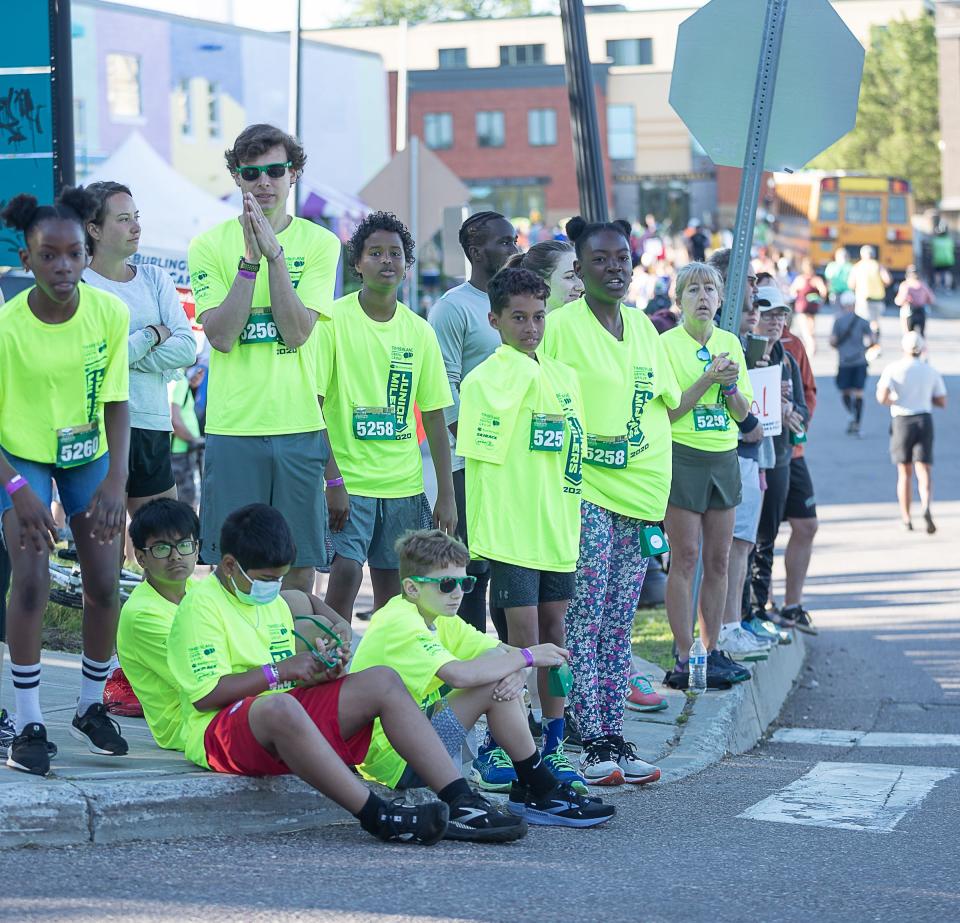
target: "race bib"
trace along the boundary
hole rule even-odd
[[[627,468],[628,444],[626,435],[611,437],[588,434],[583,459],[586,464],[607,469],[623,469]]]
[[[533,413],[531,421],[529,450],[534,451],[557,452],[562,451],[564,436],[564,416],[538,413]]]
[[[63,469],[77,467],[90,462],[96,455],[99,449],[100,438],[98,422],[92,422],[80,427],[66,428],[57,431],[57,456],[56,467]]]
[[[245,326],[240,335],[239,341],[240,345],[248,345],[262,343],[270,343],[283,342],[273,318],[272,313],[251,313]]]
[[[353,414],[353,430],[355,438],[364,441],[393,441],[396,437],[396,417],[393,411],[388,407],[355,407]]]
[[[695,432],[722,431],[728,430],[729,418],[725,407],[720,404],[707,404],[703,405],[696,405],[693,410],[693,417]]]

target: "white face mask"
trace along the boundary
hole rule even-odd
[[[267,605],[275,601],[281,592],[281,580],[263,580],[250,578],[238,562],[237,565],[243,576],[252,584],[249,592],[240,591],[233,578],[230,578],[233,589],[238,599],[242,602],[249,605]]]

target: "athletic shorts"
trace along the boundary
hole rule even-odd
[[[94,494],[108,472],[109,464],[109,451],[100,458],[77,467],[62,469],[50,464],[26,460],[4,452],[8,461],[15,471],[27,481],[29,486],[47,508],[53,502],[53,481],[56,481],[60,502],[64,509],[67,521],[87,509]],[[0,514],[13,507],[12,500],[5,491],[0,491]]]
[[[890,456],[893,464],[907,464],[918,462],[933,465],[933,423],[931,414],[922,413],[913,415],[893,417],[891,423]]]
[[[866,363],[860,365],[839,367],[836,378],[836,382],[838,389],[842,391],[853,390],[863,390],[865,384],[868,368]]]
[[[249,696],[220,711],[205,730],[204,745],[208,764],[213,771],[249,776],[269,776],[290,774],[291,770],[279,759],[267,751],[254,736],[249,723],[249,709],[259,696]],[[309,688],[299,687],[280,694],[291,695],[301,703],[315,725],[340,758],[348,765],[358,765],[363,762],[369,749],[373,728],[372,722],[345,741],[340,734],[338,714],[339,699],[344,678]]]
[[[763,494],[760,489],[759,470],[758,462],[754,459],[738,456],[741,478],[741,502],[736,508],[735,523],[733,537],[744,542],[755,543],[763,498]]]
[[[790,476],[789,487],[783,516],[784,520],[795,519],[814,519],[817,515],[814,489],[805,457],[793,457],[790,462]]]
[[[909,306],[901,309],[901,317],[905,320],[906,326],[908,331],[916,331],[924,336],[927,313],[925,308],[910,308]]]
[[[129,498],[139,498],[152,497],[169,491],[175,484],[171,461],[171,433],[166,431],[131,428],[130,435],[129,468],[127,487],[127,493]]]
[[[272,436],[231,436],[208,434],[205,443],[200,510],[202,548],[201,557],[204,564],[220,563],[220,531],[225,520],[233,511],[252,503],[269,504],[283,515],[292,533],[297,551],[294,567],[321,567],[327,564],[326,541],[328,515],[324,491],[324,472],[329,456],[328,443],[321,430],[307,433]]]
[[[739,505],[742,497],[740,469],[736,450],[713,452],[704,451],[674,442],[672,454],[672,478],[669,502],[673,506],[701,514],[710,509],[730,509]]]
[[[459,773],[462,763],[462,747],[468,733],[449,704],[445,696],[438,701],[431,703],[426,712],[431,724],[451,758]],[[428,784],[407,764],[395,787],[397,789],[404,789],[424,787]]]
[[[332,533],[332,545],[336,555],[362,564],[366,562],[374,569],[393,570],[399,569],[399,559],[394,547],[396,543],[406,532],[432,527],[433,519],[431,509],[424,493],[412,497],[380,499],[349,495],[349,516],[341,531]]]
[[[864,318],[874,325],[878,324],[883,316],[885,309],[885,301],[881,300],[870,299],[863,304],[857,305],[854,312],[859,316]]]
[[[573,599],[575,594],[576,572],[558,572],[539,570],[490,560],[490,592],[491,604],[503,608],[515,608]]]

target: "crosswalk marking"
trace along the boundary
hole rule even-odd
[[[811,728],[780,728],[772,736],[772,742],[847,747],[893,747],[914,748],[945,747],[960,747],[960,734],[876,732]]]
[[[820,762],[805,775],[775,794],[750,807],[739,816],[746,819],[863,831],[891,832],[910,809],[916,808],[939,782],[953,775],[957,770],[946,768],[836,762]]]

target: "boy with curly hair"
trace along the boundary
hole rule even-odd
[[[350,264],[362,281],[361,290],[337,300],[332,307],[332,322],[319,328],[317,387],[327,421],[332,457],[327,473],[327,493],[334,552],[325,602],[349,622],[362,577],[363,563],[369,563],[376,610],[401,592],[395,543],[404,532],[433,524],[452,534],[457,518],[443,410],[453,402],[437,338],[428,323],[398,300],[398,291],[414,259],[414,242],[407,228],[392,214],[377,211],[361,221],[348,246]],[[417,441],[414,405],[419,406],[436,473],[438,496],[432,515],[425,496],[420,448]]]

